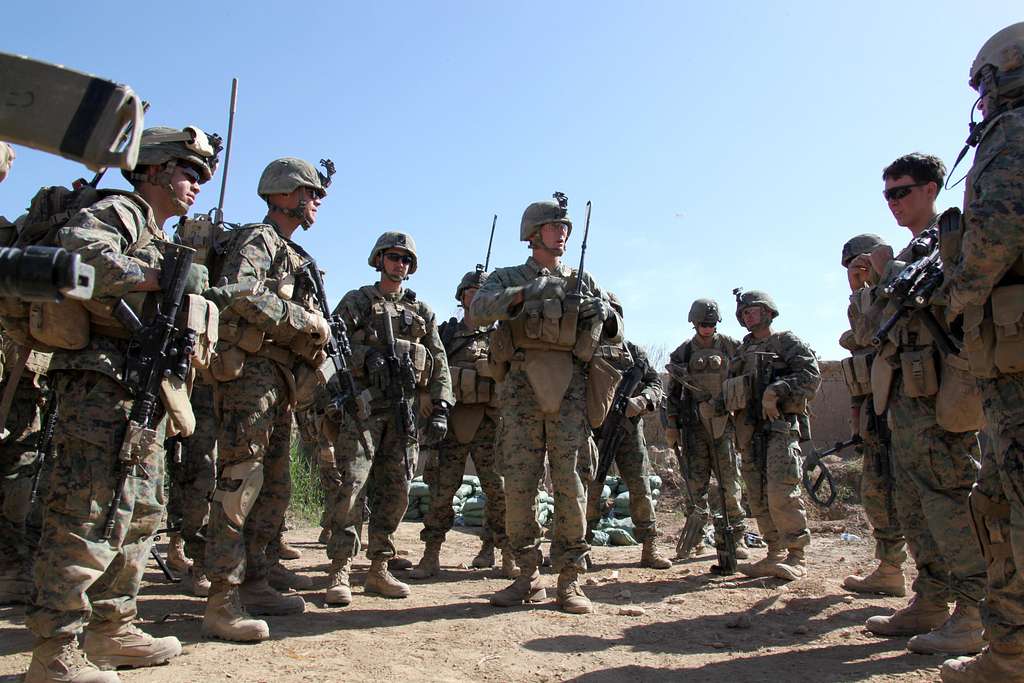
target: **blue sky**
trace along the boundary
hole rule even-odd
[[[973,94],[966,84],[970,62],[989,35],[1021,18],[1019,2],[706,3],[690,2],[534,2],[220,3],[135,3],[136,12],[103,0],[71,12],[67,3],[7,1],[3,50],[58,63],[127,84],[152,104],[146,125],[194,125],[226,134],[229,80],[239,77],[239,104],[225,210],[228,221],[253,222],[265,214],[254,187],[265,164],[279,156],[334,159],[339,171],[314,228],[296,239],[319,259],[332,299],[375,278],[365,261],[376,235],[390,228],[411,232],[420,248],[420,268],[409,284],[442,318],[455,313],[454,288],[464,272],[483,260],[492,214],[499,215],[491,266],[521,263],[528,251],[517,241],[520,216],[527,203],[564,191],[577,224],[566,260],[578,261],[584,202],[594,203],[586,266],[602,285],[625,301],[627,335],[643,345],[670,350],[693,333],[685,318],[693,298],[712,296],[726,309],[723,332],[742,334],[732,315],[732,287],[766,289],[783,309],[777,327],[795,330],[825,358],[839,358],[848,289],[838,260],[842,243],[855,233],[874,232],[903,245],[909,233],[896,226],[881,196],[881,168],[904,152],[936,153],[951,166],[966,134]],[[17,215],[41,184],[66,184],[87,172],[82,166],[21,147],[13,173],[0,187],[0,214]],[[216,206],[219,174],[201,193],[196,207],[204,211]],[[939,208],[962,203],[962,186],[939,196]],[[116,171],[103,184],[124,186]]]

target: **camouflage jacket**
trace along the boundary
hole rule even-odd
[[[638,364],[644,369],[640,385],[632,397],[643,396],[648,402],[650,411],[657,409],[663,396],[663,385],[657,369],[653,367],[645,351],[631,341],[627,340],[617,346],[601,346],[594,355],[603,357],[621,372],[625,374],[634,364]]]
[[[670,425],[680,424],[680,419],[686,412],[684,408],[685,391],[690,391],[692,397],[699,403],[708,401],[713,402],[722,395],[722,384],[728,375],[730,361],[735,354],[739,345],[738,341],[726,335],[716,333],[713,337],[710,346],[705,347],[695,341],[696,335],[682,344],[670,354],[668,367],[669,379],[666,394],[666,414]],[[683,381],[693,386],[689,387],[684,386]],[[694,387],[700,390],[694,392]]]
[[[494,326],[467,327],[465,321],[453,318],[440,325],[439,336],[444,346],[452,382],[452,388],[456,403],[455,411],[462,405],[477,403],[492,403],[495,397],[495,384],[490,374],[487,362],[490,340],[489,336]]]
[[[402,288],[397,293],[384,295],[375,283],[347,292],[334,310],[334,314],[341,315],[348,327],[352,351],[353,374],[357,379],[364,380],[367,357],[372,351],[381,352],[385,351],[383,317],[385,311],[391,317],[397,352],[401,355],[408,351],[416,371],[418,388],[427,394],[431,402],[444,401],[450,405],[455,402],[445,349],[440,339],[434,313],[426,303],[419,301],[412,290]],[[374,411],[386,409],[386,403],[376,388],[371,388]]]
[[[865,286],[850,294],[847,312],[850,328],[841,335],[839,342],[842,347],[851,352],[852,356],[869,356],[875,353],[871,340],[878,329],[884,322],[883,311],[885,303],[879,300],[877,287]],[[855,407],[862,405],[868,396],[851,396],[851,405]]]
[[[789,408],[812,401],[821,383],[821,376],[815,352],[805,343],[789,330],[774,333],[763,339],[756,339],[751,333],[745,336],[730,364],[729,377],[736,377],[753,372],[755,367],[755,354],[767,352],[774,355],[771,386],[779,398],[779,403],[784,412],[798,412]],[[753,395],[752,400],[759,405],[762,397]]]

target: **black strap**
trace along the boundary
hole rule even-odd
[[[114,83],[100,79],[94,78],[89,83],[77,109],[66,130],[60,146],[60,153],[78,157],[83,156],[88,142],[101,119],[108,102],[115,92],[117,87]]]

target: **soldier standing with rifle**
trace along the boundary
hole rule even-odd
[[[844,378],[851,396],[851,436],[861,438],[860,450],[863,455],[861,497],[875,540],[875,557],[880,563],[870,574],[863,576],[851,575],[844,579],[843,586],[849,590],[861,593],[875,593],[901,597],[907,594],[902,566],[907,557],[905,540],[897,518],[891,437],[886,412],[876,413],[871,384],[871,365],[876,357],[870,338],[881,323],[871,301],[871,287],[877,283],[869,266],[860,261],[855,265],[853,260],[886,244],[878,235],[862,234],[849,239],[843,246],[841,262],[847,270],[852,293],[848,310],[850,329],[841,335],[840,344],[853,354],[841,363]]]
[[[137,167],[126,174],[135,191],[112,194],[76,214],[58,233],[59,245],[77,252],[96,272],[94,297],[85,316],[76,319],[88,326],[84,349],[56,351],[49,366],[60,417],[55,436],[58,451],[45,505],[42,536],[35,566],[36,586],[26,623],[37,637],[26,681],[76,680],[118,681],[116,672],[102,673],[96,667],[147,666],[163,663],[180,653],[181,645],[175,637],[154,638],[135,627],[136,598],[152,538],[163,514],[163,434],[168,421],[160,418],[160,402],[154,383],[172,366],[189,359],[165,357],[167,337],[155,348],[148,345],[150,329],[162,334],[174,332],[166,327],[131,330],[125,326],[146,304],[159,303],[154,325],[172,324],[183,291],[200,292],[206,287],[205,269],[189,265],[191,253],[168,244],[161,225],[171,216],[185,214],[216,165],[215,150],[201,130],[190,127],[183,131],[155,127],[144,131]],[[71,336],[70,315],[53,322],[68,325],[53,336]],[[75,637],[84,629],[81,651]]]
[[[519,239],[528,243],[532,254],[523,265],[495,270],[473,300],[471,312],[478,325],[500,321],[491,342],[491,358],[501,384],[499,400],[503,426],[498,445],[506,489],[506,530],[521,573],[510,586],[494,594],[490,600],[495,606],[510,606],[542,599],[547,596],[539,581],[542,531],[536,517],[536,496],[548,462],[554,489],[555,509],[551,556],[552,566],[558,572],[557,597],[560,608],[571,613],[591,613],[592,606],[582,589],[580,576],[584,571],[589,546],[586,541],[586,489],[580,473],[589,479],[594,465],[591,422],[602,422],[605,415],[587,414],[586,371],[595,350],[601,344],[621,341],[621,320],[590,274],[560,263],[573,224],[567,213],[565,195],[556,192],[555,199],[531,203],[523,213]]]
[[[669,375],[666,411],[668,422],[666,434],[670,447],[676,448],[693,504],[688,505],[686,530],[696,528],[692,539],[681,539],[683,547],[678,548],[678,557],[687,557],[699,548],[707,521],[710,477],[714,473],[725,492],[725,511],[737,533],[736,558],[746,559],[750,556],[743,540],[743,510],[740,503],[739,469],[735,450],[733,421],[727,413],[716,408],[722,393],[722,385],[728,375],[730,359],[735,355],[739,342],[717,331],[717,325],[721,320],[718,303],[710,299],[697,299],[691,306],[688,317],[695,330],[695,335],[672,352],[666,369]],[[698,522],[690,522],[695,515]]]
[[[380,235],[372,249],[367,263],[381,274],[377,283],[349,291],[334,310],[349,330],[352,352],[352,367],[356,378],[370,393],[370,415],[363,421],[346,412],[325,423],[331,431],[341,488],[330,513],[331,534],[326,551],[332,562],[326,604],[345,606],[351,602],[349,575],[352,561],[358,553],[365,503],[370,507],[367,555],[372,562],[364,583],[364,592],[390,598],[408,598],[410,587],[390,574],[388,562],[397,556],[393,538],[408,505],[408,486],[418,453],[417,412],[426,420],[422,441],[430,446],[441,441],[447,432],[449,412],[454,401],[448,364],[432,309],[402,283],[418,269],[416,244],[409,234],[389,231]]]
[[[774,332],[770,326],[780,312],[771,297],[762,291],[743,291],[736,289],[736,318],[748,331],[730,364],[729,377],[723,386],[724,405],[735,417],[738,449],[743,453],[742,471],[752,512],[768,548],[767,557],[755,563],[739,565],[740,571],[752,577],[775,577],[785,580],[795,580],[806,575],[805,550],[811,539],[799,490],[802,471],[799,442],[808,436],[807,407],[820,385],[820,372],[814,351],[791,332]]]
[[[588,485],[587,510],[588,542],[600,519],[599,501],[608,469],[614,463],[627,486],[630,515],[634,525],[636,539],[642,543],[641,567],[660,569],[672,568],[671,561],[661,555],[655,543],[657,534],[655,511],[647,475],[651,471],[644,433],[643,416],[654,412],[661,403],[662,393],[661,379],[642,349],[628,340],[616,345],[602,345],[595,353],[594,357],[608,363],[624,376],[635,366],[639,377],[635,390],[625,396],[621,408],[615,404],[604,422],[595,432],[599,454],[599,463],[596,480]],[[611,306],[622,319],[623,313],[621,303],[613,293],[607,292]]]

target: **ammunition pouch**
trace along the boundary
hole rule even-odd
[[[37,348],[40,344],[48,349],[80,350],[86,347],[90,340],[90,315],[80,301],[66,299],[60,302],[34,302],[29,306],[28,333],[35,342],[32,347]]]
[[[475,364],[473,368],[459,367],[450,367],[453,390],[457,405],[476,404],[488,404],[494,399],[494,384],[493,380],[481,374]],[[485,367],[486,361],[482,360]]]
[[[227,344],[222,341],[211,361],[209,370],[212,377],[218,382],[228,382],[239,378],[242,374],[247,356],[246,352],[234,344]]]
[[[497,383],[503,382],[508,371],[510,362],[515,354],[515,347],[513,341],[511,327],[507,322],[500,322],[489,335],[489,343],[487,363],[490,376]]]
[[[192,356],[193,364],[198,368],[209,368],[219,337],[219,310],[213,303],[199,295],[189,294],[184,297],[178,318],[179,327],[196,333],[196,341]]]
[[[603,424],[613,404],[617,388],[623,376],[622,372],[604,356],[598,355],[593,358],[589,364],[586,391],[586,408],[588,419],[592,428],[597,429]]]
[[[752,378],[750,375],[742,375],[725,380],[722,386],[723,398],[726,411],[733,413],[743,410],[747,407],[751,399],[752,387],[751,388]]]
[[[928,397],[936,395],[939,389],[939,378],[934,349],[930,346],[924,347],[911,347],[912,350],[901,350],[899,356],[903,394],[909,398]]]
[[[190,371],[187,380],[183,380],[172,374],[162,379],[160,386],[160,397],[168,418],[166,437],[170,438],[176,436],[189,437],[194,433],[196,425],[196,418],[192,406],[190,396],[194,372]]]
[[[449,419],[449,425],[457,442],[461,444],[468,444],[473,440],[487,412],[487,406],[481,403],[470,404],[456,403],[451,412]]]
[[[871,366],[875,355],[870,352],[861,352],[841,360],[841,367],[844,379],[849,390],[851,397],[857,398],[869,395],[871,391]]]
[[[880,416],[885,413],[890,397],[894,376],[894,369],[890,361],[896,352],[895,346],[887,340],[871,365],[871,387],[875,414]]]
[[[409,355],[415,373],[416,387],[421,388],[427,388],[433,368],[433,358],[426,347],[422,344],[401,339],[395,339],[395,345],[396,353],[401,359],[405,354]]]
[[[303,411],[313,406],[322,390],[336,373],[334,362],[326,358],[319,366],[314,367],[304,363],[299,363],[294,373],[295,381],[295,406],[297,411]]]
[[[1024,372],[1024,284],[999,287],[993,290],[991,296],[992,312],[995,336],[994,362],[996,367],[1001,373],[1008,374]]]
[[[263,465],[258,459],[233,464],[224,468],[220,474],[212,500],[220,503],[229,522],[239,530],[243,527],[262,487],[264,478]]]
[[[948,355],[942,358],[941,379],[936,401],[936,419],[939,426],[950,432],[959,433],[976,431],[984,426],[985,420],[983,411],[981,391],[975,377],[971,374],[969,362],[964,357]]]
[[[220,320],[218,335],[220,339],[229,343],[248,353],[257,353],[261,348],[265,339],[265,333],[254,325],[240,318],[233,318],[229,320]]]
[[[559,349],[570,350],[575,342],[575,330],[571,341],[562,342],[561,323],[563,315],[562,300],[557,298],[539,300],[529,300],[524,302],[521,312],[517,317],[509,321],[515,347],[521,349]]]
[[[995,328],[992,318],[985,315],[985,306],[969,305],[964,310],[964,343],[963,347],[964,353],[967,357],[972,374],[979,378],[991,378],[997,375],[995,363]]]
[[[562,401],[572,379],[574,369],[572,354],[567,350],[530,349],[526,351],[524,360],[514,362],[513,369],[523,369],[534,392],[539,406],[543,413],[554,414],[559,412]]]

